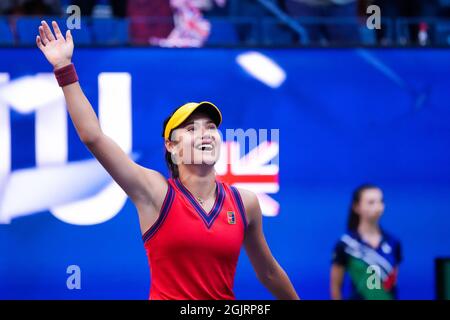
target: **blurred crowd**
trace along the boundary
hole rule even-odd
[[[61,14],[62,10],[61,4],[59,0],[2,0],[0,3],[0,13],[3,15],[56,15]]]
[[[361,34],[361,30],[360,26],[364,26],[368,15],[367,8],[372,5],[377,5],[380,9],[382,25],[381,29],[377,31],[376,35],[377,41],[381,44],[389,44],[391,40],[386,31],[395,31],[395,28],[387,28],[386,23],[395,23],[396,19],[408,19],[412,22],[407,25],[409,37],[411,38],[402,40],[414,44],[421,44],[423,32],[429,37],[433,35],[432,27],[427,23],[432,18],[448,18],[450,15],[450,1],[446,0],[281,0],[279,2],[286,12],[293,17],[301,19],[307,17],[323,17],[325,22],[328,18],[329,23],[323,24],[304,24],[312,42],[351,43],[360,41]]]
[[[55,15],[64,15],[67,7],[71,5],[78,5],[83,16],[119,18],[129,18],[129,34],[134,44],[151,44],[165,46],[201,46],[210,33],[211,25],[207,19],[216,16],[249,16],[253,18],[276,17],[257,0],[1,0],[0,5],[0,15],[28,15],[36,16]],[[405,26],[407,38],[401,40],[408,44],[425,44],[431,41],[434,35],[434,25],[429,24],[430,18],[448,18],[450,14],[450,0],[271,0],[286,14],[299,23],[307,33],[309,43],[314,45],[353,44],[361,43],[365,33],[365,23],[368,16],[367,8],[371,5],[379,6],[382,19],[382,28],[370,33],[376,44],[391,45],[393,40],[392,33],[399,30],[391,26],[400,18],[409,18],[411,22]],[[299,36],[293,35],[293,42],[300,41]],[[101,6],[103,10],[97,10]]]

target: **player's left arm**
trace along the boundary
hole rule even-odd
[[[262,227],[262,215],[258,199],[254,193],[243,189],[239,189],[240,194],[245,208],[248,224],[247,230],[245,236],[244,243],[245,249],[259,280],[277,299],[288,300],[298,300],[299,298],[287,274],[272,255],[265,238]]]

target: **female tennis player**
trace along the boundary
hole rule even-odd
[[[238,257],[243,243],[259,280],[277,299],[298,299],[298,296],[285,272],[273,257],[263,234],[261,210],[256,196],[251,192],[236,188],[216,180],[214,165],[218,157],[221,140],[218,130],[222,117],[218,108],[210,102],[188,103],[180,107],[163,123],[163,135],[166,151],[166,157],[172,177],[166,180],[159,172],[140,166],[131,160],[114,141],[103,133],[95,113],[80,86],[74,66],[71,62],[74,46],[70,30],[63,36],[56,22],[52,22],[53,32],[46,22],[42,21],[36,41],[37,45],[54,68],[55,75],[64,93],[69,114],[81,140],[112,177],[125,191],[137,208],[142,234],[151,272],[151,286],[149,298],[177,300],[186,299],[234,299],[233,284]]]
[[[340,300],[344,298],[358,300],[391,300],[397,298],[397,282],[398,268],[402,258],[400,242],[380,227],[379,221],[384,210],[383,192],[378,186],[366,184],[357,188],[353,194],[349,212],[347,233],[343,235],[336,245],[334,250],[330,286],[332,299]],[[345,272],[349,274],[351,282],[351,291],[347,297],[343,297],[342,290]]]

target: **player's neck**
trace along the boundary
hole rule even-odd
[[[381,231],[379,225],[377,221],[367,220],[361,220],[358,227],[358,233],[361,235],[371,236],[380,235]]]
[[[203,199],[207,199],[214,192],[215,188],[215,181],[216,179],[214,167],[194,166],[183,166],[180,170],[180,180],[185,187],[194,195]]]

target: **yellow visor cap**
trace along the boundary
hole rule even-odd
[[[184,104],[176,110],[169,120],[165,128],[164,133],[164,138],[169,139],[171,131],[181,125],[192,113],[196,111],[201,111],[210,116],[211,119],[216,125],[218,127],[222,121],[222,116],[220,111],[217,106],[210,102],[205,101],[198,103],[192,102]]]

